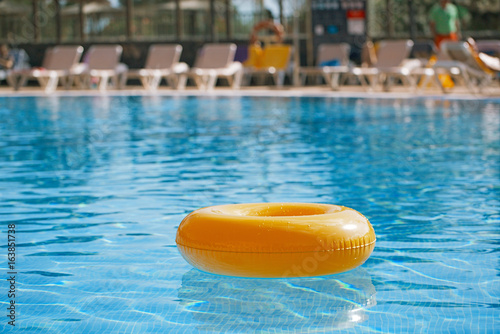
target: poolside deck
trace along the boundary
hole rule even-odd
[[[243,87],[238,90],[233,90],[226,86],[217,86],[214,90],[208,91],[199,90],[195,87],[188,86],[185,90],[175,90],[163,85],[156,91],[150,91],[146,90],[141,86],[136,86],[128,85],[126,89],[118,90],[112,89],[105,91],[100,91],[96,89],[75,89],[65,90],[61,87],[55,92],[50,94],[46,93],[38,86],[33,86],[23,87],[20,91],[15,91],[10,87],[6,85],[0,85],[0,96],[26,96],[34,95],[38,96],[95,95],[148,95],[171,96],[187,96],[185,95],[210,96],[218,95],[225,96],[314,96],[337,97],[362,97],[395,98],[429,97],[436,98],[469,99],[500,98],[500,85],[497,83],[484,89],[481,94],[473,94],[465,87],[455,87],[452,92],[446,94],[442,93],[439,89],[433,88],[412,92],[406,87],[395,87],[389,92],[384,92],[380,88],[373,91],[366,91],[362,86],[343,86],[338,91],[334,91],[325,86],[286,86],[281,88],[277,88],[273,86],[259,86]]]

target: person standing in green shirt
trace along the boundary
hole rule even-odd
[[[441,42],[445,40],[458,41],[459,37],[459,12],[457,7],[448,0],[440,0],[439,3],[434,4],[429,13],[430,21],[430,27],[434,37],[434,42],[439,49]]]

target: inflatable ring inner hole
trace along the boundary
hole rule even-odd
[[[286,203],[280,206],[269,206],[259,205],[254,207],[250,207],[245,210],[240,210],[232,212],[214,212],[216,213],[234,215],[243,216],[266,217],[275,217],[298,216],[309,216],[326,214],[339,211],[342,209],[340,207],[334,208],[330,206],[326,206],[316,205],[313,206],[309,205],[296,205],[298,204],[288,205]]]

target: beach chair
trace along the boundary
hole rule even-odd
[[[479,52],[485,53],[491,56],[493,56],[500,57],[500,40],[477,40],[476,43],[477,48]]]
[[[451,60],[439,60],[435,63],[433,68],[437,75],[442,74],[446,74],[452,77],[457,84],[462,83],[473,93],[481,92],[483,88],[489,85],[497,73],[490,68],[482,61],[480,56],[468,42],[448,42],[441,43],[441,51]],[[447,88],[441,85],[443,92],[448,92]]]
[[[500,40],[479,40],[475,42],[476,47],[479,57],[483,63],[496,72],[495,78],[493,79],[500,83]]]
[[[340,83],[340,76],[345,73],[349,73],[349,59],[351,47],[346,43],[325,43],[318,46],[316,66],[310,67],[299,67],[299,73],[302,85],[305,85],[308,76],[322,76],[327,84],[333,89],[338,90]]]
[[[180,74],[187,72],[189,68],[187,64],[179,62],[182,51],[182,46],[178,44],[156,44],[150,46],[145,66],[143,69],[133,70],[129,70],[127,73],[127,78],[139,78],[145,89],[152,90],[156,90],[158,87],[163,77],[171,87],[176,88],[178,83]]]
[[[273,78],[275,85],[279,87],[283,86],[286,73],[289,68],[292,49],[291,45],[277,44],[268,44],[262,51],[262,53],[252,66],[246,67],[244,69],[245,83],[249,84],[253,75],[264,76],[269,75]]]
[[[356,67],[351,69],[349,73],[358,78],[362,85],[369,88],[374,89],[377,83],[381,80],[384,84],[384,90],[389,91],[393,83],[395,78],[400,78],[403,83],[407,83],[410,87],[414,87],[415,83],[411,74],[413,69],[422,65],[420,61],[416,59],[408,59],[413,46],[413,41],[409,40],[389,40],[379,42],[375,66],[363,67]]]
[[[83,52],[83,47],[78,45],[74,46],[56,46],[52,48],[48,48],[45,53],[41,67],[36,67],[31,69],[15,70],[12,73],[14,85],[14,89],[17,90],[21,87],[24,86],[29,79],[36,79],[45,92],[52,92],[56,90],[59,83],[62,83],[67,90],[71,86],[73,77],[75,75],[74,70],[80,59]]]
[[[178,89],[184,89],[188,78],[192,78],[198,88],[204,90],[211,90],[215,87],[218,78],[225,78],[233,89],[239,88],[241,84],[242,74],[242,64],[234,59],[237,46],[232,43],[210,43],[204,45],[199,52],[196,58],[194,66],[186,73],[181,74],[179,78]]]
[[[409,57],[419,59],[423,61],[427,61],[432,57],[437,55],[438,54],[438,50],[433,40],[422,40],[418,41],[415,41],[413,47],[412,46],[411,56]]]
[[[442,59],[446,56],[438,50],[433,40],[422,40],[415,42],[410,56],[420,61],[420,66],[416,66],[411,69],[411,75],[413,78],[417,91],[425,89],[429,87],[432,88],[438,87],[441,85],[449,86],[454,84],[448,76],[437,76],[433,68],[438,58]]]
[[[82,79],[82,87],[90,88],[93,81],[97,83],[100,90],[106,90],[110,82],[112,83],[115,88],[121,89],[126,83],[128,67],[124,64],[119,62],[123,49],[120,45],[96,45],[91,47],[84,57],[85,61],[80,71],[80,76]]]

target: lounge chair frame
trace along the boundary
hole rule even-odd
[[[45,92],[49,93],[55,91],[59,83],[62,83],[65,89],[69,89],[73,82],[75,74],[74,69],[80,59],[83,52],[83,47],[78,45],[76,46],[57,46],[47,49],[44,58],[43,63],[41,68],[35,68],[27,70],[14,71],[11,73],[12,81],[15,91],[26,85],[27,81],[31,78],[36,79]]]
[[[300,67],[299,72],[300,80],[302,85],[306,85],[306,80],[308,76],[317,77],[317,78],[322,77],[328,86],[335,90],[339,90],[341,76],[349,72],[349,59],[351,47],[346,43],[325,43],[318,46],[316,66],[308,67]],[[322,66],[323,63],[332,60],[338,60],[339,64],[338,66]]]
[[[471,93],[482,93],[483,89],[491,84],[494,77],[494,71],[486,71],[484,67],[480,62],[479,58],[474,53],[474,51],[467,42],[443,42],[441,45],[441,50],[450,60],[437,61],[433,68],[436,74],[446,74],[451,76],[457,84],[462,83],[466,86]],[[450,90],[442,85],[440,85],[443,92],[447,94]]]
[[[412,40],[385,40],[379,42],[377,57],[377,61],[374,67],[355,67],[350,70],[349,74],[356,77],[367,90],[374,90],[378,83],[383,83],[383,90],[390,91],[395,79],[399,78],[413,90],[415,86],[415,81],[411,74],[414,67],[420,66],[420,62],[413,62],[408,59],[414,44]]]
[[[182,73],[186,73],[189,69],[188,64],[179,62],[183,47],[178,44],[154,44],[149,47],[148,55],[144,69],[132,70],[127,71],[127,78],[138,78],[141,82],[144,88],[148,90],[157,90],[162,80],[165,79],[172,88],[177,88],[179,82],[179,78]]]
[[[219,78],[225,78],[228,82],[232,89],[240,89],[243,72],[242,63],[233,60],[236,50],[236,44],[230,43],[210,43],[204,45],[200,50],[197,56],[194,66],[187,73],[183,73],[179,76],[178,89],[185,89],[188,78],[192,78],[199,90],[213,90]]]
[[[120,45],[93,45],[86,54],[87,61],[81,71],[80,78],[81,80],[80,85],[85,88],[91,88],[93,78],[97,82],[99,90],[106,90],[109,86],[110,82],[115,88],[120,89],[124,87],[126,83],[128,67],[124,64],[119,62],[123,49]]]

